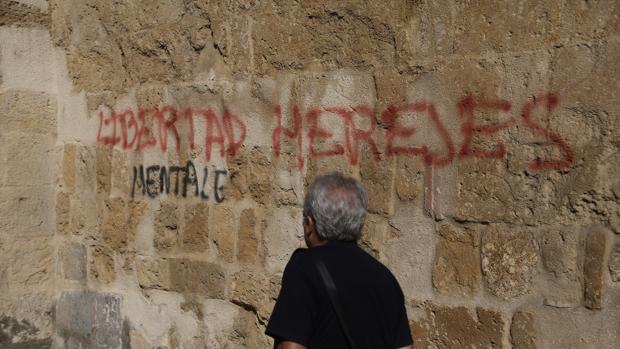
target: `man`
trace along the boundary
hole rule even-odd
[[[360,248],[357,243],[361,236],[367,209],[367,193],[357,180],[335,173],[315,178],[304,200],[303,219],[304,238],[309,249],[298,249],[291,257],[284,271],[281,290],[266,330],[267,334],[275,339],[275,348],[280,349],[327,349],[332,348],[345,349],[350,347],[329,297],[327,289],[315,263],[314,257],[323,262],[336,285],[344,320],[356,349],[375,348],[380,349],[413,348],[402,292],[396,279],[388,269]]]

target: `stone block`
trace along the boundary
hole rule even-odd
[[[261,239],[262,224],[256,214],[256,210],[249,208],[242,211],[240,217],[237,242],[237,246],[238,250],[237,255],[237,259],[239,263],[249,265],[255,265],[259,264],[259,259],[262,252],[259,250]]]
[[[527,294],[531,291],[533,279],[537,272],[539,259],[537,246],[532,234],[526,231],[510,231],[503,227],[491,226],[483,232],[481,249],[482,263],[482,269],[486,287],[493,294],[504,299],[515,298]]]
[[[226,262],[233,262],[235,255],[235,246],[236,236],[234,228],[234,215],[231,208],[219,205],[213,206],[213,210],[210,229],[210,236],[217,249],[217,257]]]
[[[256,270],[243,270],[233,275],[231,285],[231,300],[236,304],[242,305],[246,308],[255,309],[260,319],[267,320],[272,310],[280,288],[280,275],[268,276]]]
[[[161,259],[145,256],[140,256],[136,258],[136,267],[138,282],[141,288],[146,289],[157,289],[168,290],[172,289],[172,283],[169,262],[165,259]]]
[[[111,190],[112,168],[112,148],[101,146],[96,147],[96,176],[97,194],[103,194],[105,198],[110,195]]]
[[[71,193],[75,190],[76,180],[76,148],[75,144],[68,143],[64,145],[62,162],[62,177],[64,185],[66,191]]]
[[[501,163],[491,159],[481,159],[471,160],[458,163],[458,173],[459,187],[456,196],[456,214],[459,219],[468,221],[483,222],[515,222],[517,214],[515,211],[518,205],[513,194],[513,190],[506,179],[507,175],[502,167]]]
[[[359,169],[361,181],[365,188],[368,194],[368,211],[374,213],[389,216],[394,213],[394,197],[395,193],[394,189],[395,169],[396,160],[394,156],[380,161],[375,160],[370,153],[365,151],[362,155]]]
[[[475,313],[464,307],[451,307],[428,304],[423,306],[424,316],[420,319],[411,321],[411,331],[417,348],[503,348],[504,320],[499,312],[490,309],[476,308]]]
[[[545,304],[558,307],[569,307],[581,305],[582,295],[582,288],[580,279],[579,252],[581,245],[577,232],[565,229],[561,230],[551,229],[543,233],[540,242],[543,266],[548,273],[550,277],[543,289],[543,294],[545,298]]]
[[[254,200],[261,204],[266,204],[271,203],[273,189],[272,187],[274,167],[268,155],[270,150],[263,148],[253,148],[249,154],[249,178],[248,189]]]
[[[617,327],[620,322],[620,313],[618,293],[615,293],[615,301],[610,302],[610,306],[595,312],[581,307],[577,308],[563,308],[545,307],[527,308],[527,312],[532,314],[539,348],[573,348],[578,349],[601,348],[616,348],[620,340],[620,334]]]
[[[0,231],[4,234],[9,234],[13,236],[26,236],[49,235],[55,231],[55,212],[53,208],[55,203],[55,189],[51,186],[34,186],[30,187],[6,187],[0,188],[0,217],[4,217],[0,222]]]
[[[133,202],[135,201],[126,202],[123,198],[117,197],[104,200],[103,221],[100,229],[103,240],[113,251],[126,250],[130,243],[135,241],[138,225],[146,209],[146,204],[142,202]]]
[[[0,121],[3,126],[0,134],[4,134],[8,132],[25,132],[29,134],[33,137],[38,137],[42,135],[56,136],[56,106],[54,100],[51,95],[43,92],[35,92],[24,90],[9,90],[0,94],[0,109],[6,111],[0,115]]]
[[[195,293],[207,298],[216,298],[223,299],[226,285],[225,274],[221,266],[212,263],[187,259],[172,258],[168,260],[170,273],[171,287],[172,290],[183,293]]]
[[[589,232],[586,238],[584,268],[584,305],[590,309],[601,309],[602,305],[602,299],[603,295],[606,254],[609,243],[608,237],[605,231],[599,230],[594,230]]]
[[[163,252],[167,252],[174,251],[179,245],[179,207],[176,203],[168,201],[161,201],[159,210],[155,214],[155,221],[154,228],[155,232],[154,241],[154,245],[157,250]]]
[[[620,283],[620,243],[616,243],[610,255],[608,264],[609,266],[610,275],[612,282]]]
[[[537,328],[533,314],[522,311],[517,311],[513,316],[510,331],[511,344],[513,349],[535,349],[540,348],[537,337]]]
[[[436,245],[435,258],[433,266],[433,285],[439,292],[457,296],[471,296],[477,294],[480,288],[481,277],[480,258],[480,235],[477,231],[466,229],[460,229],[450,225],[444,224],[439,227],[439,233],[440,237]]]
[[[108,293],[100,293],[92,291],[66,291],[61,294],[55,309],[55,319],[57,332],[62,347],[74,348],[97,348],[122,349],[122,322],[121,307],[122,299],[119,295]]]
[[[6,259],[4,262],[8,267],[7,280],[10,288],[15,290],[32,288],[40,290],[50,286],[53,280],[54,267],[54,250],[51,238],[43,237],[37,237],[26,239],[15,239],[6,245]]]
[[[362,235],[358,245],[378,260],[382,260],[385,258],[384,245],[388,237],[388,232],[390,228],[386,218],[375,214],[368,214],[362,231]]]
[[[58,192],[56,196],[56,231],[61,234],[68,234],[70,231],[70,219],[71,201],[71,197],[69,193],[63,192]]]
[[[184,250],[190,252],[204,252],[208,250],[209,242],[209,236],[208,221],[209,209],[207,205],[203,203],[193,204],[195,205],[186,206],[184,214],[184,223],[181,235],[181,245]]]
[[[30,186],[28,187],[50,185],[56,181],[56,172],[49,170],[56,167],[55,158],[56,160],[55,147],[56,137],[52,134],[38,134],[34,132],[22,131],[10,132],[0,131],[0,137],[2,140],[2,148],[0,148],[0,158],[3,162],[3,166],[0,170],[0,185],[5,186]]]
[[[60,250],[59,263],[60,273],[64,279],[83,282],[86,282],[86,274],[87,258],[86,247],[81,244],[73,242],[67,242]]]
[[[279,207],[267,212],[265,216],[266,227],[263,233],[263,242],[265,250],[265,266],[268,273],[274,274],[283,272],[285,266],[294,250],[297,248],[304,246],[302,222],[302,213],[301,209],[292,207]]]
[[[90,250],[89,267],[89,279],[97,283],[104,284],[108,284],[114,281],[116,277],[114,255],[113,251],[105,246],[95,246]]]
[[[436,245],[437,237],[434,220],[425,215],[422,208],[416,205],[403,205],[398,207],[394,215],[389,221],[391,235],[393,231],[399,232],[396,236],[392,236],[385,243],[384,252],[386,259],[384,264],[390,269],[397,279],[402,289],[406,299],[432,299],[434,295],[432,283],[432,275],[434,252],[432,246]]]
[[[419,197],[423,193],[424,167],[422,160],[416,158],[404,157],[398,157],[396,161],[396,171],[394,185],[396,194],[399,200],[404,201],[412,201]]]

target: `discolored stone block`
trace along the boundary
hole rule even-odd
[[[227,262],[231,262],[234,260],[235,252],[235,244],[234,217],[232,210],[227,207],[219,205],[213,206],[213,213],[211,221],[210,232],[211,232],[210,236],[217,249],[217,253],[218,257]]]
[[[521,311],[517,311],[513,316],[510,330],[510,334],[512,346],[513,349],[535,349],[539,347],[536,330],[537,327],[534,318],[533,314]]]
[[[586,240],[585,252],[584,271],[584,305],[590,309],[601,309],[602,305],[602,301],[604,284],[604,267],[607,247],[609,243],[607,235],[604,231],[595,230],[588,233]]]
[[[108,248],[104,246],[96,246],[92,248],[90,253],[89,270],[90,279],[97,283],[108,284],[114,281],[116,277],[115,268],[114,253]]]
[[[539,260],[537,247],[532,234],[526,231],[509,231],[501,227],[491,226],[483,232],[482,241],[482,269],[486,287],[490,292],[499,297],[505,299],[515,298],[529,293],[532,288],[532,281],[536,273]]]
[[[217,264],[187,259],[172,258],[167,260],[169,264],[171,287],[172,290],[184,293],[197,293],[207,298],[223,298],[226,285],[224,270]]]
[[[60,344],[64,347],[72,347],[121,349],[122,343],[122,322],[121,307],[122,299],[119,295],[107,293],[99,293],[91,291],[66,291],[61,294],[56,304],[55,311],[55,322]]]
[[[19,319],[10,316],[4,315],[0,315],[0,347],[8,349],[22,349],[52,349],[52,338],[41,338],[40,329],[36,327],[36,325],[25,319]]]
[[[80,243],[68,242],[60,249],[59,264],[61,274],[65,279],[82,282],[86,281],[86,274],[87,258],[86,247]]]
[[[209,210],[207,205],[203,203],[198,203],[198,204],[187,206],[184,213],[184,224],[181,236],[181,245],[184,250],[190,252],[203,252],[207,250],[209,245],[208,222],[208,218]]]
[[[502,341],[504,333],[504,321],[500,313],[489,309],[477,308],[475,314],[471,314],[470,310],[464,307],[451,307],[428,304],[424,306],[424,316],[418,320],[411,321],[411,331],[417,348],[503,348]]]
[[[439,292],[454,295],[460,295],[471,296],[479,292],[481,279],[480,258],[480,234],[476,231],[466,229],[464,230],[445,224],[439,227],[439,233],[440,237],[437,243],[433,268],[433,285]]]
[[[261,224],[256,215],[254,209],[246,209],[241,212],[239,226],[237,244],[238,248],[237,259],[242,264],[256,265],[259,261],[260,252],[259,249],[261,238],[260,234],[261,228]]]

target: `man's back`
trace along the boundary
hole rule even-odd
[[[347,344],[337,317],[310,253],[315,253],[325,264],[336,284],[347,324],[357,348],[397,348],[408,345],[411,341],[402,292],[396,280],[387,268],[365,252],[353,242],[331,241],[325,245],[314,247],[311,252],[307,250],[299,250],[294,253],[284,272],[281,291],[266,332],[274,337],[296,342],[310,348],[348,348]]]

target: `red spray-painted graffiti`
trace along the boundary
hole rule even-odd
[[[297,105],[293,105],[289,126],[282,124],[282,109],[279,104],[274,107],[275,126],[271,133],[274,156],[279,157],[282,152],[282,143],[285,138],[291,140],[295,146],[298,165],[300,169],[304,166],[303,150],[305,138],[309,157],[346,156],[351,166],[359,163],[360,143],[366,143],[376,161],[382,156],[420,156],[427,165],[441,167],[452,163],[455,159],[478,158],[503,159],[506,152],[505,144],[497,139],[493,150],[477,149],[473,143],[474,136],[489,137],[520,122],[534,135],[545,139],[558,148],[561,159],[533,159],[529,164],[530,169],[564,169],[572,164],[574,155],[571,147],[558,133],[542,126],[535,113],[541,109],[549,113],[559,105],[559,97],[552,93],[545,93],[523,104],[517,117],[510,114],[513,110],[511,102],[501,99],[486,99],[468,95],[460,99],[456,104],[461,123],[460,131],[463,139],[458,149],[433,103],[423,100],[401,105],[391,105],[380,113],[380,120],[384,127],[386,143],[384,150],[380,151],[374,138],[376,132],[384,132],[376,127],[375,112],[370,106],[311,108],[303,114]],[[168,105],[160,108],[141,109],[136,112],[129,109],[119,113],[111,111],[107,117],[100,111],[97,138],[99,143],[137,151],[157,147],[164,153],[168,148],[168,138],[172,137],[178,153],[183,144],[190,149],[195,149],[195,121],[201,121],[205,136],[204,140],[205,160],[210,161],[216,145],[222,158],[227,154],[234,155],[247,137],[247,127],[239,117],[225,108],[219,117],[212,109],[185,108],[182,112]],[[444,152],[431,151],[427,145],[407,146],[397,144],[415,139],[416,127],[404,126],[398,121],[406,113],[428,117],[433,129],[443,144]],[[344,138],[340,143],[333,139],[334,133],[320,126],[320,118],[335,117],[341,119]],[[506,121],[489,124],[477,124],[476,113],[482,111],[494,111],[506,114]],[[329,148],[317,149],[316,142],[333,140]],[[369,125],[366,129],[356,126],[355,119],[367,120]],[[185,127],[188,132],[180,133],[179,127]]]

